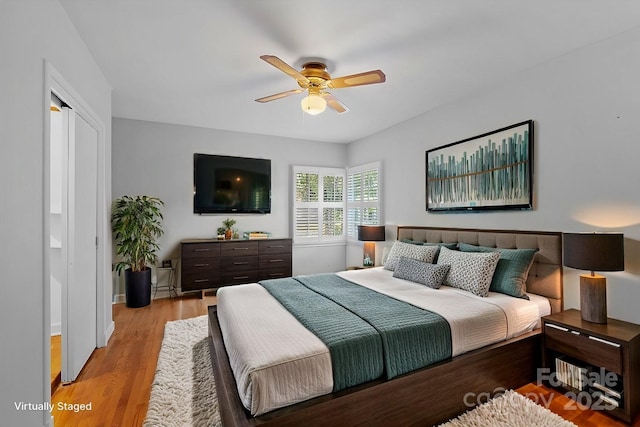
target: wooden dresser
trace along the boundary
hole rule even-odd
[[[198,291],[232,285],[256,282],[260,280],[283,277],[290,277],[292,273],[292,239],[238,240],[215,240],[190,239],[181,241],[181,292]]]

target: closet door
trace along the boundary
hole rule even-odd
[[[68,277],[67,286],[63,286],[63,311],[67,316],[63,321],[62,382],[74,381],[96,347],[97,338],[97,169],[98,132],[80,115],[71,110],[65,108],[68,118],[68,172],[67,223],[68,249],[67,267]]]

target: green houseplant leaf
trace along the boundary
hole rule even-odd
[[[160,248],[155,240],[163,234],[161,221],[163,217],[160,208],[165,205],[159,198],[142,195],[144,196],[124,196],[115,200],[112,215],[112,228],[117,249],[116,253],[123,259],[116,264],[116,270],[119,274],[123,270],[129,268],[135,272],[144,270],[147,265],[154,264],[157,260],[156,251]]]

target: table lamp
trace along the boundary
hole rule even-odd
[[[590,322],[603,324],[607,323],[606,288],[606,278],[593,272],[598,271],[624,271],[624,239],[622,233],[563,233],[563,250],[564,266],[584,270],[590,270],[591,274],[581,274],[580,279],[580,306],[582,319]]]
[[[363,246],[363,266],[368,267],[373,267],[375,264],[375,241],[385,241],[385,226],[360,225],[358,228],[358,240],[365,242]]]

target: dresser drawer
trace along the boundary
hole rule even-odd
[[[182,270],[190,273],[205,272],[209,273],[219,271],[220,267],[220,258],[184,258],[183,261]]]
[[[588,360],[590,364],[603,367],[608,370],[622,375],[623,366],[622,355],[622,345],[607,339],[602,339],[595,336],[556,324],[545,322],[544,335],[545,343],[545,347],[562,353],[580,360]]]
[[[221,249],[220,256],[235,257],[253,255],[258,255],[259,247],[258,242],[254,241],[239,241],[237,242],[226,242],[221,244]]]
[[[224,257],[220,258],[220,269],[222,273],[229,273],[241,271],[259,270],[259,256],[236,256],[234,257]]]
[[[181,289],[183,292],[188,291],[217,288],[220,284],[220,277],[218,273],[196,272],[186,272],[181,277]]]
[[[247,271],[226,272],[221,274],[221,285],[229,285],[240,284],[253,283],[258,281],[260,276],[257,270]]]
[[[263,241],[259,241],[259,251],[260,255],[277,254],[291,254],[292,250],[292,245],[291,240],[275,240],[271,241],[267,240]]]
[[[218,257],[220,254],[220,244],[208,242],[209,243],[196,243],[182,244],[182,259],[197,258],[201,258]]]
[[[273,254],[269,255],[260,255],[259,260],[259,265],[260,269],[291,268],[291,256],[288,254]]]
[[[291,269],[283,268],[278,268],[280,269],[262,270],[260,271],[260,275],[259,280],[264,280],[291,277]]]

